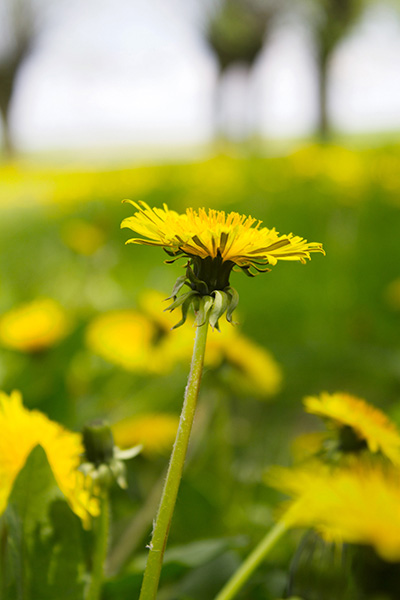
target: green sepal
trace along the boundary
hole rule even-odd
[[[165,311],[167,310],[172,311],[176,308],[182,305],[189,299],[198,294],[198,292],[192,290],[178,297],[174,302],[164,309]]]
[[[188,297],[186,299],[182,304],[182,316],[181,320],[172,327],[172,329],[176,329],[185,323],[187,318],[187,314],[190,307],[197,299],[199,295],[195,292],[184,295]]]
[[[225,292],[230,296],[230,300],[226,311],[226,318],[229,323],[232,323],[232,315],[234,311],[238,305],[239,301],[239,294],[234,288],[230,287],[225,289]]]
[[[227,308],[229,302],[229,298],[227,293],[219,290],[214,290],[214,299],[212,307],[210,314],[209,322],[212,328],[216,328],[219,332],[219,328],[218,321],[223,314]]]
[[[166,299],[168,300],[172,298],[175,300],[178,293],[185,284],[187,279],[187,275],[183,275],[178,277],[173,287],[171,295]]]
[[[196,290],[202,295],[208,295],[209,293],[209,288],[206,282],[202,280],[199,279],[194,273],[194,272],[189,264],[188,264],[186,273],[186,277],[188,278],[190,282],[196,286]]]
[[[209,311],[213,305],[214,299],[210,296],[204,296],[199,299],[199,305],[196,311],[196,315],[195,322],[196,326],[200,327],[200,326],[204,325]]]

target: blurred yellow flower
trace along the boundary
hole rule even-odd
[[[232,367],[229,374],[233,387],[245,391],[267,396],[276,394],[280,389],[282,381],[282,369],[269,351],[238,332],[236,328],[226,327],[220,332],[214,332],[209,336],[208,345],[208,351],[205,358],[205,364],[217,369],[224,363]]]
[[[42,298],[16,307],[8,312],[4,313],[0,318],[0,343],[6,347],[25,352],[34,352],[44,350],[52,346],[65,337],[68,330],[68,320],[64,309],[55,301],[49,298]]]
[[[347,467],[333,469],[324,464],[313,462],[306,467],[293,469],[285,468],[273,468],[266,479],[269,484],[289,494],[291,499],[282,518],[289,527],[303,526],[314,528],[326,539],[338,543],[345,542],[372,545],[383,559],[389,561],[400,561],[400,471],[378,462],[377,464],[359,460],[351,462]]]
[[[176,322],[176,318],[168,311],[164,310],[166,307],[166,300],[165,296],[156,290],[152,289],[147,289],[139,296],[139,306],[142,312],[161,330],[165,333],[170,333]],[[182,328],[176,332],[179,334],[183,330]]]
[[[371,452],[375,453],[380,452],[392,461],[395,465],[400,465],[400,435],[396,427],[383,412],[372,406],[363,400],[346,393],[340,392],[329,394],[325,392],[318,397],[308,397],[304,399],[305,410],[310,413],[328,419],[333,428],[350,427],[360,440],[364,440]]]
[[[10,396],[0,391],[0,494],[0,514],[4,511],[16,477],[23,467],[30,453],[37,445],[41,445],[47,456],[48,461],[58,485],[73,510],[82,520],[86,527],[90,522],[90,516],[97,516],[99,512],[98,499],[92,498],[85,486],[85,479],[83,474],[77,470],[80,464],[80,457],[84,450],[80,434],[70,432],[38,411],[30,411],[23,406],[20,392],[13,391]]]
[[[96,225],[85,221],[81,219],[70,219],[64,226],[62,230],[62,237],[66,245],[76,252],[85,256],[89,256],[95,253],[104,243],[105,239],[105,235],[102,229]]]
[[[155,413],[153,414],[142,414],[121,420],[112,426],[113,435],[116,445],[123,449],[139,444],[143,445],[142,454],[149,455],[161,454],[170,451],[178,428],[179,419],[176,415],[164,413]]]
[[[127,370],[148,373],[165,373],[171,366],[171,360],[166,352],[158,355],[153,343],[157,335],[157,331],[153,323],[145,316],[134,310],[119,310],[105,313],[98,316],[89,324],[86,334],[86,341],[88,346],[92,351],[111,363],[117,364]]]

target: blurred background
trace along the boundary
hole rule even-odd
[[[400,3],[368,0],[146,0],[0,0],[0,98],[2,159],[0,170],[0,389],[20,389],[27,407],[37,408],[74,430],[98,416],[110,420],[120,446],[143,442],[144,454],[129,465],[129,490],[115,490],[113,540],[104,599],[133,597],[139,588],[145,549],[181,405],[194,333],[191,323],[171,332],[180,315],[163,313],[164,303],[181,271],[179,263],[164,265],[165,254],[156,248],[123,245],[131,235],[118,227],[133,208],[120,202],[125,198],[182,211],[203,206],[253,215],[282,233],[293,233],[324,245],[326,257],[315,254],[309,264],[283,263],[251,280],[235,272],[231,281],[241,297],[236,319],[240,324],[210,334],[207,364],[187,468],[170,538],[160,599],[210,599],[273,521],[274,494],[261,482],[267,465],[291,461],[291,445],[296,436],[319,426],[302,412],[302,397],[324,391],[347,391],[383,408],[400,424],[400,247]],[[254,577],[241,599],[273,599],[283,596],[296,539],[290,538]]]

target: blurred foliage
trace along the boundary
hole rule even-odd
[[[221,72],[236,63],[243,63],[251,67],[262,48],[268,28],[277,11],[278,3],[274,0],[261,1],[257,0],[223,0],[216,3],[207,25],[206,37],[210,46],[215,53]]]
[[[125,197],[178,210],[202,206],[251,214],[282,233],[293,233],[324,244],[326,257],[316,256],[306,265],[283,263],[253,280],[234,273],[233,284],[241,296],[237,317],[242,332],[260,348],[267,348],[283,368],[282,388],[270,403],[261,402],[256,392],[228,382],[233,381],[225,360],[218,366],[207,365],[188,461],[168,546],[171,553],[163,573],[160,599],[211,599],[271,523],[276,493],[262,485],[262,473],[268,464],[287,462],[292,438],[311,429],[312,418],[303,415],[300,400],[305,395],[342,390],[361,396],[386,409],[399,421],[400,355],[398,332],[400,298],[398,234],[400,223],[400,147],[394,146],[358,150],[337,146],[308,145],[280,157],[243,156],[239,151],[192,163],[139,166],[112,170],[59,169],[21,162],[0,167],[0,315],[39,298],[50,298],[64,309],[68,323],[64,336],[38,350],[1,347],[0,389],[21,389],[27,406],[38,408],[70,428],[79,429],[92,418],[105,417],[112,423],[146,414],[179,414],[188,368],[182,359],[160,373],[127,370],[94,352],[87,343],[88,325],[108,311],[144,311],[143,291],[156,290],[167,298],[181,269],[179,263],[167,266],[163,252],[155,248],[123,246],[128,234],[119,230],[120,221],[131,213],[120,201]],[[128,490],[113,489],[112,557],[126,529],[147,505],[147,530],[138,534],[136,550],[105,585],[104,599],[135,597],[139,590],[145,550],[155,510],[148,507],[166,467],[166,455],[143,455],[128,464]],[[282,598],[287,581],[288,564],[297,540],[295,534],[282,542],[238,598],[256,600]],[[162,334],[164,326],[152,317],[154,330]],[[185,336],[194,337],[191,324],[187,324]]]

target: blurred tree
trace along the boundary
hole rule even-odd
[[[316,61],[318,81],[318,117],[317,132],[321,139],[328,139],[330,132],[330,127],[328,105],[328,93],[329,73],[332,57],[338,45],[344,38],[359,19],[365,6],[365,0],[300,0],[308,9],[306,19],[311,28],[315,46]]]
[[[31,0],[2,0],[0,9],[1,33],[0,56],[0,113],[2,122],[3,148],[5,155],[11,157],[15,150],[10,127],[10,115],[17,77],[23,64],[30,53],[37,31],[35,20],[35,8]]]
[[[244,71],[245,77],[245,87],[249,87],[251,71],[269,33],[279,6],[284,3],[274,0],[220,0],[213,3],[207,15],[207,22],[205,28],[205,36],[208,43],[218,60],[219,74],[216,102],[217,124],[217,130],[222,134],[220,115],[225,107],[221,105],[221,87],[226,74],[232,67],[240,65]],[[244,127],[245,134],[249,134],[248,128]]]

